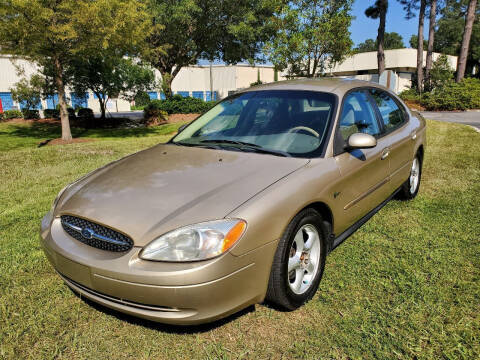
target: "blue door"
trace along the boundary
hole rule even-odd
[[[79,94],[71,93],[71,100],[72,106],[74,109],[81,108],[87,108],[88,106],[88,100],[89,96],[88,93],[83,94]]]
[[[40,101],[30,110],[40,110],[42,108],[41,101]],[[20,109],[26,109],[26,104],[23,100],[20,104]]]
[[[148,94],[151,100],[158,99],[158,95],[157,92],[148,92]]]
[[[178,91],[177,94],[182,96],[183,97],[189,97],[189,92],[187,91]]]
[[[48,96],[46,100],[47,105],[47,109],[56,109],[56,107],[59,103],[58,96],[58,94],[54,94],[53,96],[51,95]]]
[[[202,91],[193,91],[192,94],[194,98],[198,98],[199,99],[204,100],[204,92]]]
[[[4,92],[0,92],[0,98],[2,102],[2,106],[4,111],[8,110],[12,110],[14,106],[13,105],[13,100],[11,94],[11,93]]]
[[[217,99],[217,93],[215,90],[213,93],[213,100],[211,94],[211,93],[212,92],[208,91],[206,93],[206,101],[213,101],[211,100],[216,101]]]

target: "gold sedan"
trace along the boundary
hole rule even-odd
[[[50,211],[42,220],[41,239],[45,253],[55,269],[70,288],[93,301],[125,313],[160,322],[176,324],[197,324],[222,318],[252,304],[267,301],[289,310],[297,309],[316,293],[324,268],[326,255],[354,232],[392,198],[413,199],[419,190],[426,134],[425,121],[419,114],[411,112],[397,96],[376,84],[358,81],[332,79],[282,81],[254,87],[227,98],[184,128],[168,144],[161,144],[126,157],[97,170],[69,185],[59,193]]]

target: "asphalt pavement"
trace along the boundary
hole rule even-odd
[[[456,123],[472,126],[480,130],[480,111],[453,112],[420,112],[425,118],[435,120]]]

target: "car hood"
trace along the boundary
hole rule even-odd
[[[166,144],[156,146],[124,158],[92,173],[69,187],[62,196],[55,211],[56,216],[66,214],[82,217],[115,229],[132,237],[136,246],[144,246],[155,238],[173,229],[190,224],[222,218],[246,201],[273,183],[293,172],[308,163],[307,159],[281,157],[265,154],[197,148]]]

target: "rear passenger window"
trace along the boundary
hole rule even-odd
[[[383,122],[386,133],[400,126],[404,123],[405,119],[405,115],[399,106],[387,92],[381,90],[374,89],[370,90],[370,91],[379,109]]]

